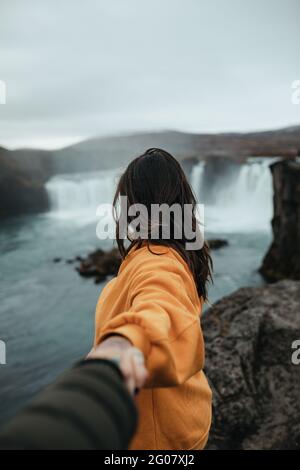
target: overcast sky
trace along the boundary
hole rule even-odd
[[[300,0],[46,0],[0,0],[0,80],[5,80],[7,89],[6,105],[0,105],[0,144],[11,147],[30,146],[49,148],[58,147],[89,136],[125,133],[140,130],[173,129],[193,132],[251,130],[273,128],[300,123],[300,106],[291,103],[291,83],[300,77]]]

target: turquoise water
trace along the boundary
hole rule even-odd
[[[88,352],[92,344],[94,312],[96,302],[102,286],[97,286],[91,281],[81,279],[72,265],[62,262],[57,264],[52,261],[54,257],[61,256],[65,259],[89,252],[97,243],[94,224],[90,226],[82,226],[53,219],[45,215],[32,217],[26,217],[2,223],[0,229],[0,338],[6,342],[7,356],[7,364],[0,367],[0,421],[11,415],[15,410],[70,364]]]

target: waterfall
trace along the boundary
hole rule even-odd
[[[220,182],[216,186],[215,203],[205,205],[205,230],[213,232],[232,232],[255,231],[270,231],[270,223],[273,212],[273,197],[272,178],[269,166],[275,160],[268,158],[249,158],[247,162],[241,165],[237,173],[237,177],[229,183],[225,180],[220,178]],[[196,165],[191,176],[191,183],[197,196],[201,193],[201,182],[205,176],[205,167]]]
[[[268,158],[253,158],[239,166],[236,177],[230,182],[223,178],[217,179],[217,183],[214,187],[215,194],[214,203],[205,204],[205,230],[214,232],[269,231],[273,210],[272,198],[273,194],[271,173],[269,167],[273,160]],[[88,217],[96,217],[96,210],[100,203],[112,203],[117,179],[119,173],[118,169],[93,173],[67,174],[53,177],[46,185],[51,205],[51,214],[62,218],[80,216],[80,220],[84,220]],[[193,167],[191,175],[191,184],[199,202],[205,201],[205,196],[201,192],[201,187],[205,177],[205,162],[199,162]]]
[[[77,213],[85,214],[92,216],[96,216],[96,210],[100,203],[112,203],[117,180],[118,172],[109,170],[95,173],[68,174],[55,176],[47,182],[46,187],[50,202],[52,213],[61,217],[73,216]]]
[[[199,197],[201,188],[203,175],[204,171],[205,162],[200,162],[193,166],[190,179],[191,179],[191,185],[197,198]]]

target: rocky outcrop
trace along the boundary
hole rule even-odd
[[[50,177],[54,175],[53,160],[53,153],[49,151],[34,149],[17,149],[19,150],[9,151],[9,157],[17,164],[19,169],[33,180],[40,183],[44,183],[49,180]]]
[[[43,182],[37,179],[32,178],[30,174],[20,169],[18,163],[11,158],[10,154],[7,150],[0,148],[0,219],[5,217],[28,213],[40,212],[48,209],[49,204],[47,194]]]
[[[105,280],[107,276],[116,275],[118,271],[119,267],[121,263],[121,258],[118,249],[115,248],[107,252],[98,249],[90,254],[88,256],[86,259],[81,259],[78,256],[77,260],[80,261],[80,266],[76,268],[79,274],[83,277],[92,277],[95,279],[95,283],[99,283]]]
[[[202,324],[206,339],[206,373],[213,389],[214,401],[213,423],[208,445],[208,449],[300,449],[300,365],[292,364],[292,343],[300,338],[300,281],[282,281],[278,283],[259,288],[243,288],[218,302],[202,316]]]
[[[67,263],[71,264],[74,262],[80,262],[80,266],[75,268],[82,277],[93,278],[95,279],[95,283],[99,283],[104,281],[109,276],[117,274],[121,263],[121,257],[117,248],[113,248],[112,250],[106,252],[101,249],[98,249],[91,253],[85,258],[77,257],[73,260],[67,260]],[[227,246],[228,244],[227,240],[221,239],[212,239],[207,241],[211,249],[218,249]],[[60,257],[54,258],[53,262],[57,263],[61,261]]]
[[[295,161],[281,161],[271,165],[273,177],[274,195],[274,216],[272,221],[273,235],[273,242],[263,261],[260,272],[268,281],[273,282],[282,279],[287,278],[300,280],[300,163]]]
[[[228,241],[225,239],[208,239],[207,242],[209,246],[210,249],[213,250],[219,249],[225,247],[229,245]]]

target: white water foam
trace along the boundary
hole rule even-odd
[[[268,158],[254,158],[241,165],[238,175],[235,181],[227,185],[222,179],[222,184],[217,189],[216,198],[216,203],[209,205],[205,205],[205,221],[204,219],[205,230],[212,232],[240,232],[270,231],[271,227],[270,224],[273,212],[273,195],[272,178],[269,166],[275,160]],[[191,176],[191,183],[198,198],[201,190],[201,183],[205,175],[203,163],[195,166]]]
[[[56,176],[49,180],[46,185],[51,207],[51,216],[62,219],[74,219],[86,223],[96,218],[97,207],[101,204],[106,203],[112,203],[113,198],[116,187],[119,171],[115,170],[111,170],[94,173],[90,173],[64,174]]]

